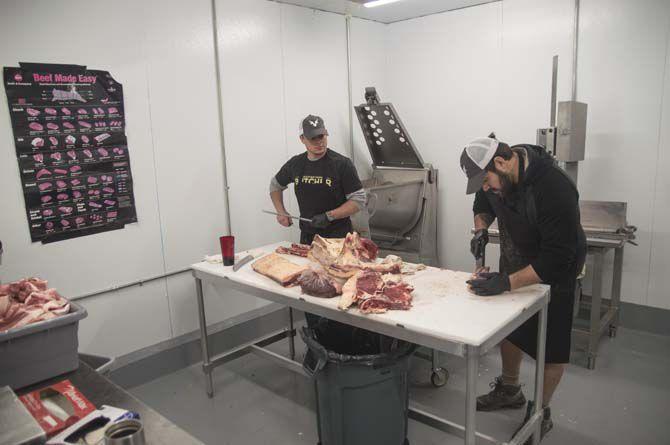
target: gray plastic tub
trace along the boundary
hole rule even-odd
[[[369,355],[353,355],[340,354],[327,350],[316,339],[312,331],[307,328],[300,332],[308,348],[303,367],[307,373],[315,379],[317,402],[317,416],[319,445],[408,445],[407,435],[408,419],[408,375],[410,358],[416,349],[415,345],[403,342],[399,342],[385,352]]]
[[[78,353],[78,322],[87,316],[87,310],[74,302],[70,302],[71,308],[69,313],[51,320],[34,323],[21,328],[0,332],[0,386],[8,385],[15,390],[53,377],[77,369],[79,364]]]

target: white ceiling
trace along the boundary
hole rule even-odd
[[[315,9],[344,14],[351,14],[352,16],[376,21],[384,23],[389,23],[443,12],[501,0],[401,0],[393,3],[372,8],[366,8],[361,4],[369,0],[273,0],[278,2],[303,6]]]

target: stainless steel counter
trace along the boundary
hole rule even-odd
[[[134,411],[139,414],[144,426],[147,444],[152,445],[203,445],[203,444],[163,416],[105,377],[101,375],[80,359],[80,365],[77,370],[31,386],[18,390],[16,395],[22,395],[59,381],[66,379],[70,380],[84,396],[96,406],[107,405]]]

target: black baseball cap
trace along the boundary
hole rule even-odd
[[[323,120],[321,117],[310,114],[301,121],[299,130],[301,135],[305,136],[307,139],[311,139],[317,136],[322,135],[328,135],[328,132],[326,128]]]
[[[491,137],[478,138],[467,144],[462,153],[460,160],[461,167],[468,179],[466,194],[471,194],[477,192],[482,186],[487,173],[486,168],[489,163],[494,157],[500,145],[506,145]]]

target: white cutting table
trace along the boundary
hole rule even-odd
[[[539,312],[537,357],[535,378],[534,401],[542,398],[543,366],[537,365],[544,363],[547,309],[550,293],[547,285],[534,285],[495,297],[479,297],[468,291],[466,281],[471,274],[430,267],[403,278],[414,287],[412,308],[407,311],[389,311],[383,314],[362,314],[355,308],[345,312],[337,308],[338,298],[326,299],[302,294],[299,287],[285,288],[272,280],[253,271],[249,262],[236,272],[231,267],[205,262],[191,265],[196,284],[204,372],[206,376],[207,395],[213,397],[212,372],[214,368],[247,353],[254,353],[270,359],[299,373],[303,373],[301,364],[295,361],[293,318],[291,309],[297,309],[448,353],[464,357],[467,361],[465,427],[415,408],[409,409],[411,417],[447,432],[464,437],[466,445],[485,443],[519,445],[532,435],[538,444],[541,413],[537,403],[530,419],[511,441],[505,442],[477,433],[475,428],[476,392],[479,358],[532,316]],[[261,298],[288,306],[290,317],[288,329],[273,334],[214,357],[210,358],[202,286],[203,281],[219,284]],[[267,345],[285,337],[289,337],[290,359],[265,349]],[[273,252],[278,246],[291,244],[282,242],[239,253],[236,257],[241,258],[251,252],[255,254]],[[287,256],[293,263],[308,264],[308,259],[294,256]]]

